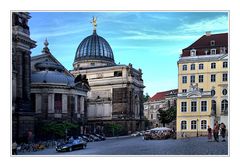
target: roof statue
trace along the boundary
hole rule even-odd
[[[94,28],[94,31],[96,31],[97,23],[97,19],[94,15],[92,21],[93,22],[91,22]]]

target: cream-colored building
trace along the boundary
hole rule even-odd
[[[164,91],[162,92],[158,92],[144,103],[144,116],[150,123],[149,128],[159,127],[163,125],[159,122],[159,118],[158,117],[160,116],[158,111],[159,109],[166,110],[173,106],[176,106],[177,94],[177,89],[173,89],[173,90]],[[168,124],[165,126],[172,128],[176,128],[176,126],[172,124]]]
[[[208,125],[213,128],[214,122],[223,123],[228,127],[228,33],[218,34],[212,34],[208,32],[187,48],[183,49],[182,54],[178,62],[178,88],[177,113],[177,138],[206,135]]]

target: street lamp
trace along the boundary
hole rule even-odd
[[[198,123],[199,119],[195,120],[197,121],[197,138],[198,136]]]

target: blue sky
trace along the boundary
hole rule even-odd
[[[29,22],[31,34],[31,38],[37,42],[37,47],[32,50],[32,56],[40,54],[43,47],[43,41],[47,38],[49,42],[49,48],[52,54],[69,70],[73,69],[72,64],[74,60],[76,50],[81,41],[86,37],[92,34],[93,28],[90,22],[93,16],[97,16],[97,34],[105,38],[111,46],[114,54],[115,63],[127,64],[132,63],[134,68],[141,68],[143,73],[143,77],[145,88],[143,93],[147,93],[151,96],[158,92],[178,88],[177,80],[178,74],[177,67],[177,63],[182,49],[188,46],[207,32],[218,33],[228,32],[228,12],[112,12],[31,12],[30,14],[32,17]]]

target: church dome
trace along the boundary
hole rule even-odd
[[[114,57],[113,52],[108,42],[102,37],[98,35],[97,34],[95,29],[93,33],[93,34],[85,38],[79,45],[77,49],[74,62],[82,61],[87,60],[101,60],[109,62],[110,64],[114,64]]]

